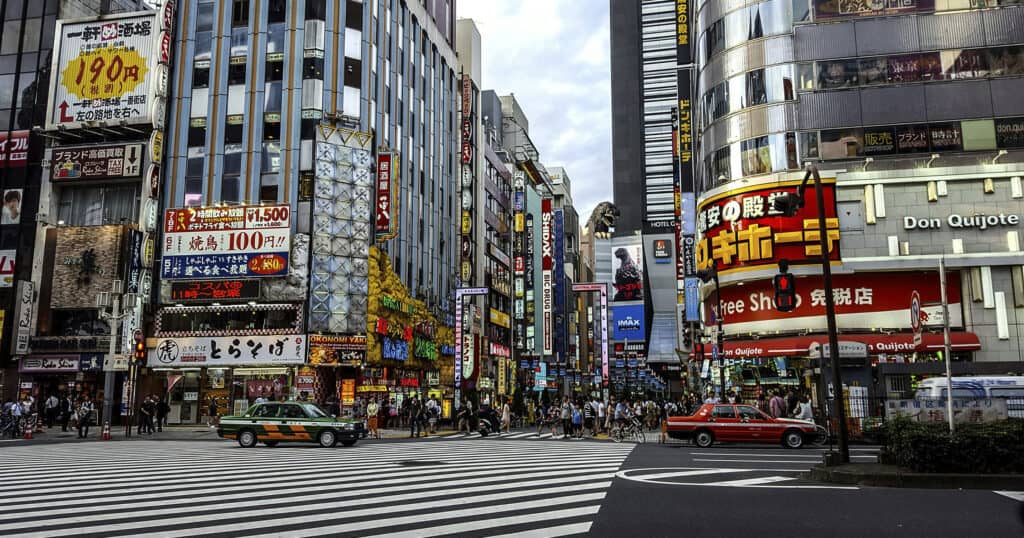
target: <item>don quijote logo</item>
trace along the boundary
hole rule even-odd
[[[917,347],[911,342],[901,342],[891,341],[889,342],[879,342],[873,346],[875,352],[913,352]]]

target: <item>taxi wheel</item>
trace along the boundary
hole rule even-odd
[[[797,449],[802,447],[804,442],[803,435],[799,430],[787,430],[783,436],[783,445],[787,448]]]
[[[244,448],[251,448],[256,446],[258,440],[256,434],[251,430],[244,430],[239,433],[237,438],[240,446]]]
[[[327,448],[335,446],[337,442],[337,438],[336,433],[332,430],[323,430],[318,436],[318,441],[321,447]]]
[[[348,439],[350,440],[345,440],[341,441],[341,444],[346,447],[350,447],[354,445],[357,441],[353,439]]]
[[[711,446],[714,442],[714,436],[711,431],[707,430],[699,430],[694,437],[694,443],[699,447],[703,448],[707,448]]]

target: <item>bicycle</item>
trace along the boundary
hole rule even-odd
[[[15,438],[19,437],[21,430],[19,427],[19,421],[9,414],[0,415],[0,438],[6,437]]]

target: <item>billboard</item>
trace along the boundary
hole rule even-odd
[[[258,335],[215,337],[189,337],[161,338],[150,352],[147,365],[151,367],[190,366],[242,366],[296,364],[302,364],[306,362],[307,335]]]
[[[58,21],[46,123],[46,130],[81,128],[87,122],[107,122],[113,124],[130,124],[151,123],[155,114],[162,117],[163,111],[157,104],[157,94],[165,93],[167,69],[165,65],[169,59],[169,34],[158,27],[157,12],[143,12],[71,21]]]
[[[612,307],[613,315],[613,330],[612,339],[617,341],[632,340],[643,342],[645,338],[645,316],[644,305],[616,305]]]
[[[52,150],[51,161],[52,166],[50,178],[54,182],[68,182],[72,181],[129,178],[136,178],[142,176],[143,144],[107,144],[84,147],[59,147]]]
[[[114,280],[120,278],[122,263],[122,241],[126,228],[120,225],[108,225],[102,226],[58,227],[55,245],[50,304],[52,308],[95,308],[97,293],[110,291]]]
[[[15,266],[17,250],[0,250],[0,288],[8,288],[13,287]]]
[[[612,265],[614,294],[612,300],[614,302],[643,300],[644,285],[643,280],[643,249],[642,244],[638,238],[635,242],[627,244],[621,244],[612,247]]]
[[[162,277],[168,279],[197,279],[283,276],[287,274],[291,231],[291,212],[289,204],[276,205],[170,209],[165,212],[162,267]]]
[[[714,262],[720,274],[749,269],[775,267],[780,259],[787,259],[794,265],[820,262],[818,207],[812,190],[808,190],[804,205],[793,217],[787,217],[772,208],[773,201],[780,195],[794,193],[801,181],[784,181],[772,186],[760,186],[736,189],[702,201],[697,216],[697,228],[701,235],[696,251],[698,269],[709,268]],[[840,232],[836,210],[835,183],[834,179],[821,179],[825,204],[826,234],[829,260],[840,260],[839,246]]]
[[[399,170],[397,154],[389,152],[380,152],[377,158],[376,194],[375,215],[375,233],[377,242],[394,238],[397,234],[397,224],[394,219],[395,214],[394,203],[397,199],[395,195],[395,187],[398,183],[396,176]]]
[[[546,198],[541,201],[541,252],[542,274],[542,289],[543,355],[550,355],[553,351],[553,296],[554,292],[553,257],[554,253],[552,199]]]
[[[216,280],[172,281],[170,285],[171,298],[173,302],[190,302],[194,303],[205,302],[214,302],[224,300],[257,300],[260,296],[260,285],[258,280],[252,279],[225,279]]]
[[[8,131],[0,131],[0,168],[26,167],[27,163],[27,156],[29,144],[29,130]]]

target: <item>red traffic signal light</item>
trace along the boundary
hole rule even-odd
[[[796,298],[795,281],[794,276],[790,273],[782,273],[774,276],[774,304],[777,310],[784,312],[788,312],[794,310],[796,306]]]

